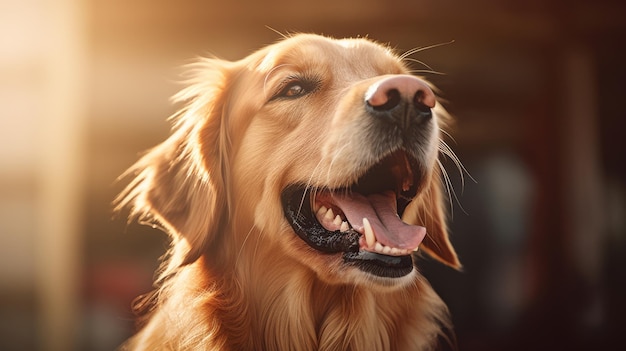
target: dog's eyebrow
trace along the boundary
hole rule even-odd
[[[268,99],[267,88],[267,83],[271,75],[276,72],[279,68],[290,66],[294,66],[293,64],[289,64],[285,63],[287,64],[281,64],[274,67],[269,70],[264,79],[263,86],[264,99]]]

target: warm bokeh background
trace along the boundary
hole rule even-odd
[[[157,230],[112,217],[110,203],[122,186],[114,180],[147,148],[165,138],[170,128],[165,119],[176,110],[167,99],[178,90],[179,67],[198,55],[212,54],[235,60],[280,37],[266,26],[282,31],[308,31],[337,36],[367,36],[394,45],[399,51],[455,40],[450,44],[413,55],[446,75],[427,75],[441,88],[449,109],[458,119],[453,147],[477,183],[466,178],[464,190],[451,162],[447,163],[459,200],[454,206],[453,239],[466,269],[461,273],[427,262],[423,271],[452,309],[460,350],[617,350],[626,330],[626,142],[624,105],[626,74],[626,7],[621,0],[570,1],[510,0],[441,1],[411,0],[220,1],[212,0],[163,1],[147,0],[0,0],[0,350],[112,350],[134,330],[129,306],[133,297],[149,290],[154,269],[166,246],[166,237]]]

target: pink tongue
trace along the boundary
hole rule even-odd
[[[394,192],[389,191],[384,193],[368,195],[367,197],[357,193],[349,194],[334,194],[333,199],[343,212],[353,228],[360,231],[363,227],[363,218],[367,218],[371,225],[377,241],[384,245],[401,249],[406,249],[413,250],[419,246],[426,234],[426,229],[420,226],[407,224],[402,221],[397,214],[397,210],[396,197]]]

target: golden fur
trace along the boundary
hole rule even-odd
[[[299,34],[272,45],[236,62],[205,58],[191,67],[189,85],[174,98],[187,104],[174,118],[173,135],[150,151],[127,172],[135,177],[117,200],[117,209],[131,208],[131,217],[155,221],[171,236],[172,246],[152,295],[140,302],[147,315],[139,332],[122,347],[133,350],[432,350],[442,329],[449,327],[446,307],[418,271],[393,282],[342,266],[340,254],[320,254],[305,244],[286,223],[281,207],[280,191],[289,184],[298,181],[317,186],[340,187],[356,181],[356,162],[368,156],[367,137],[359,133],[363,117],[358,105],[362,91],[382,75],[410,73],[406,66],[390,49],[363,38],[338,40],[312,35]],[[423,225],[429,231],[419,250],[456,269],[460,266],[447,235],[437,159],[440,134],[437,128],[422,161],[428,173],[420,192],[406,211],[402,220]],[[271,100],[285,79],[298,73],[313,76],[324,82],[316,92],[298,100]],[[439,128],[446,122],[446,114],[439,105],[434,109]]]

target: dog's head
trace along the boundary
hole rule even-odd
[[[447,118],[428,83],[410,74],[404,62],[388,48],[366,39],[337,40],[314,35],[296,35],[259,51],[236,63],[207,58],[194,66],[191,84],[176,97],[189,102],[177,116],[173,135],[146,155],[132,170],[138,173],[137,177],[120,197],[120,206],[131,204],[136,214],[155,218],[173,235],[180,259],[177,264],[188,263],[212,249],[239,252],[242,245],[264,246],[309,267],[326,281],[348,283],[375,282],[383,286],[402,286],[415,277],[414,256],[418,248],[447,265],[458,268],[459,262],[448,238],[437,157],[439,153],[440,129]]]

